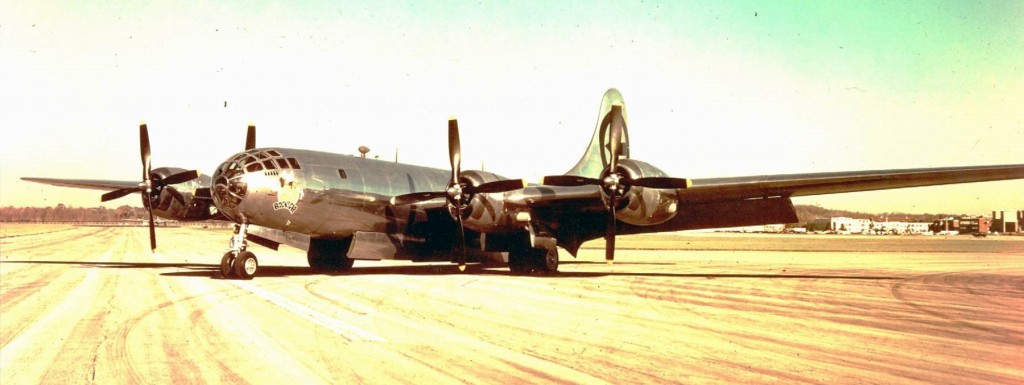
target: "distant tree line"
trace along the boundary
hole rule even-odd
[[[0,221],[7,222],[101,222],[132,221],[148,219],[148,214],[145,208],[124,205],[114,209],[99,207],[88,208],[67,206],[62,204],[52,207],[0,207]]]

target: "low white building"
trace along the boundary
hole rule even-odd
[[[834,217],[830,219],[830,225],[829,229],[838,233],[863,234],[869,233],[871,229],[871,225],[872,221],[868,219],[860,219],[844,217]]]
[[[875,222],[869,219],[859,219],[844,217],[833,217],[813,220],[807,224],[808,230],[817,231],[829,231],[841,234],[921,234],[929,232],[929,224],[912,222],[882,221]]]
[[[882,222],[874,222],[871,230],[873,233],[886,234],[921,234],[929,232],[929,223],[890,221],[884,221]]]
[[[767,225],[761,225],[737,227],[715,229],[711,229],[716,232],[731,232],[754,233],[782,233],[785,229],[785,224],[769,224]]]
[[[912,223],[907,223],[907,229],[905,233],[912,234],[922,234],[930,232],[928,223],[910,222]]]

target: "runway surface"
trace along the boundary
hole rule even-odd
[[[0,384],[99,384],[236,383],[241,384],[390,383],[824,383],[957,384],[1024,383],[1024,242],[1009,243],[997,252],[844,252],[620,250],[614,266],[605,266],[601,249],[586,250],[576,261],[565,253],[559,276],[510,276],[505,267],[472,267],[464,274],[447,264],[427,265],[398,262],[358,262],[350,274],[334,276],[312,274],[305,265],[304,252],[284,248],[279,252],[253,247],[262,264],[261,276],[247,282],[217,279],[216,264],[227,246],[227,233],[202,230],[158,229],[159,250],[149,253],[146,228],[61,227],[7,232],[0,246]]]

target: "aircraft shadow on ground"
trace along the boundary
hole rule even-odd
[[[676,265],[676,263],[670,262],[614,262],[615,265],[629,266],[634,265],[640,266],[647,265],[658,265],[667,266]],[[559,261],[560,265],[604,265],[608,262],[588,261]]]
[[[345,273],[329,274],[314,271],[307,267],[295,266],[261,266],[257,277],[264,278],[325,275],[329,276],[392,275],[481,275],[512,276],[505,265],[485,265],[475,264],[467,265],[466,272],[460,272],[455,265],[436,264],[401,266],[357,266]],[[553,274],[532,274],[525,277],[546,278],[550,277],[571,278],[593,278],[614,276],[633,277],[661,277],[715,279],[813,279],[836,280],[900,280],[906,277],[893,276],[850,275],[848,271],[836,270],[836,274],[757,274],[711,273],[647,272],[597,272],[560,272]],[[161,269],[174,268],[187,270],[160,273],[163,277],[201,277],[222,279],[218,265],[190,263],[119,262],[61,261],[4,261],[2,263],[22,264],[63,265],[84,268],[117,269]],[[617,263],[615,265],[674,265],[674,263]],[[604,264],[597,262],[568,262],[563,264]]]
[[[213,266],[206,264],[184,263],[160,263],[148,262],[142,263],[120,262],[104,262],[82,261],[36,261],[38,260],[29,261],[9,260],[2,263],[19,264],[59,265],[76,266],[86,268],[128,269],[147,269],[168,268],[200,268]]]

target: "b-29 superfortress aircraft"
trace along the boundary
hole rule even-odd
[[[653,165],[630,157],[625,103],[619,91],[610,88],[603,96],[594,135],[580,161],[565,174],[545,177],[539,185],[482,171],[462,170],[458,123],[453,117],[448,122],[450,171],[337,154],[299,149],[255,147],[255,127],[250,124],[244,151],[230,156],[210,177],[193,170],[165,167],[152,169],[147,125],[140,125],[142,182],[128,181],[30,178],[24,180],[60,186],[106,190],[102,202],[139,192],[150,216],[149,227],[151,248],[156,249],[153,216],[182,221],[228,220],[237,224],[230,250],[221,257],[220,269],[225,278],[252,279],[259,271],[259,262],[248,246],[250,241],[275,250],[282,244],[307,250],[308,264],[316,272],[341,272],[350,270],[354,260],[406,259],[416,261],[450,261],[464,268],[467,261],[496,260],[507,263],[514,274],[557,272],[560,246],[574,256],[585,241],[605,237],[607,262],[614,260],[616,235],[797,222],[791,197],[813,195],[1024,178],[1024,164],[1008,165],[820,173],[701,179],[672,178]]]

